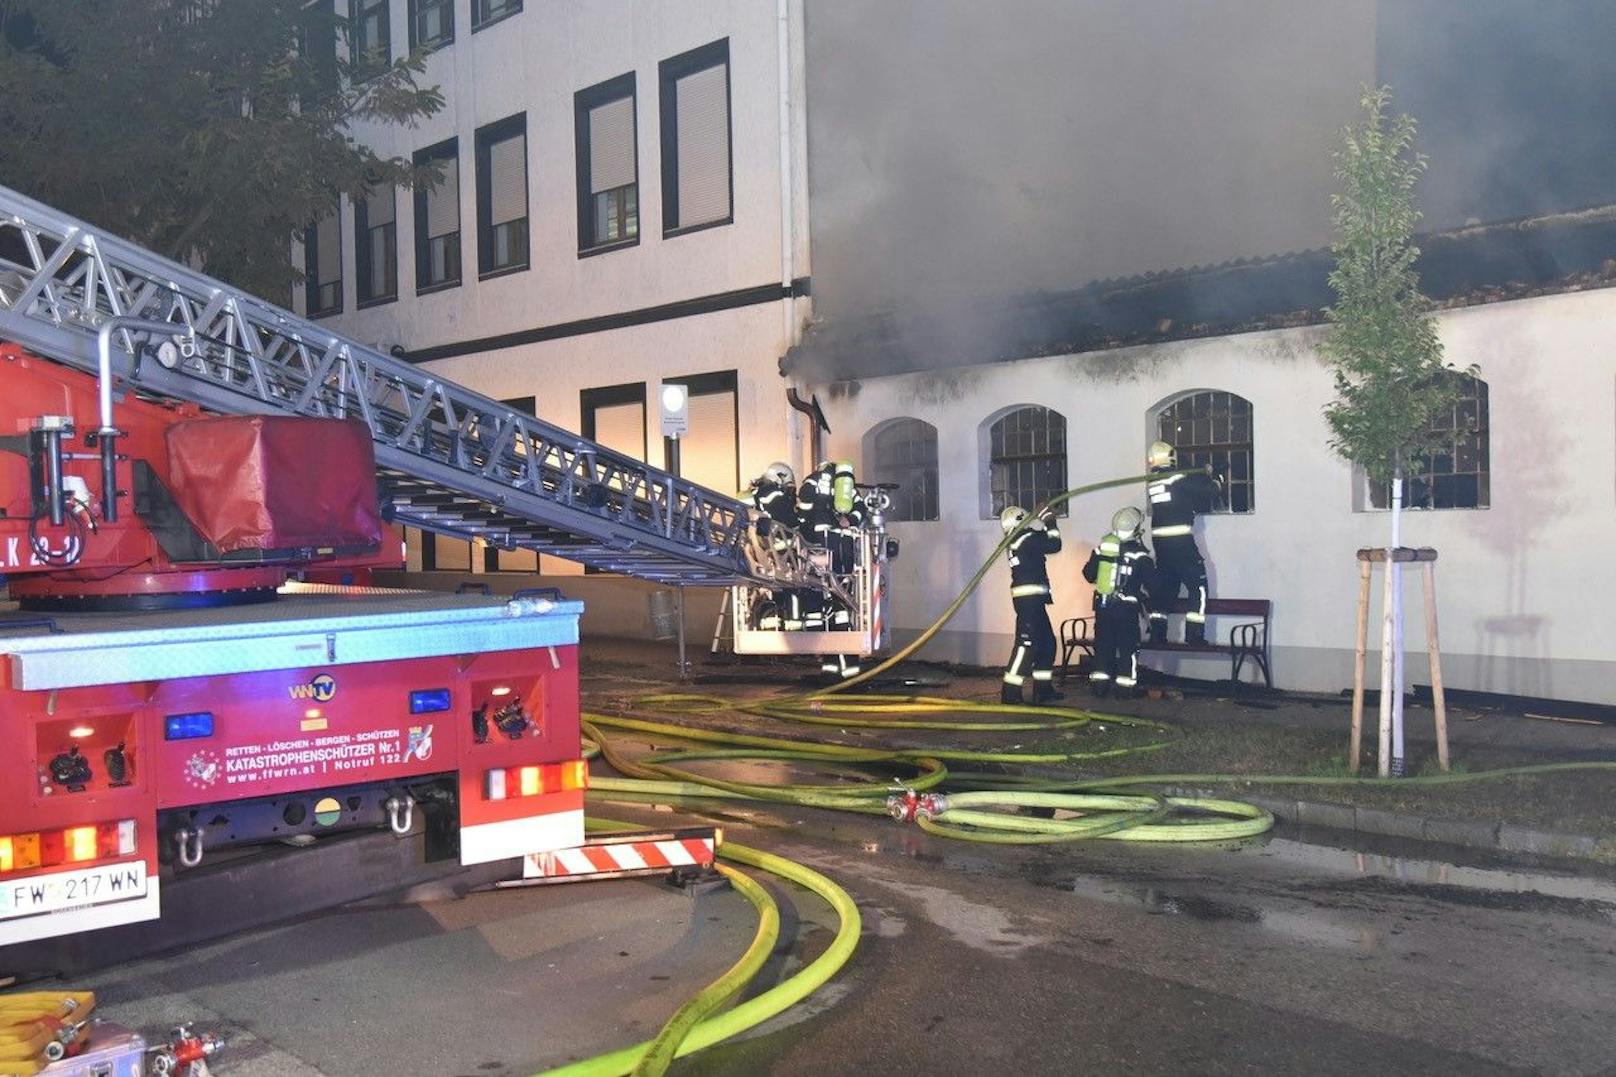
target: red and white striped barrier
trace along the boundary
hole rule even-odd
[[[578,847],[534,854],[524,857],[524,878],[558,880],[594,876],[667,873],[680,868],[708,868],[714,862],[719,839],[717,830],[638,836],[629,840],[617,839],[594,842]]]

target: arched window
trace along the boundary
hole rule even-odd
[[[936,428],[923,420],[905,417],[886,421],[866,433],[863,449],[864,480],[873,483],[895,483],[899,488],[891,492],[892,506],[887,519],[894,521],[933,521],[939,518],[939,479],[937,433]]]
[[[989,494],[986,515],[990,518],[1014,504],[1030,510],[1066,490],[1066,422],[1060,412],[1034,405],[1015,408],[992,421],[987,433]],[[1066,515],[1064,502],[1057,512]]]
[[[1217,513],[1252,513],[1255,507],[1254,488],[1253,408],[1249,401],[1235,394],[1221,391],[1204,390],[1189,393],[1171,400],[1156,411],[1156,437],[1175,447],[1179,468],[1209,467],[1224,483],[1213,510]]]
[[[1463,509],[1486,508],[1490,505],[1490,468],[1488,383],[1472,375],[1455,373],[1448,376],[1457,381],[1459,392],[1452,408],[1434,418],[1429,431],[1438,447],[1404,477],[1404,507],[1414,509]],[[1380,510],[1390,506],[1389,483],[1370,484],[1370,504]]]

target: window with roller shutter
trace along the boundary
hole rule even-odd
[[[416,166],[437,165],[440,169],[440,182],[431,189],[419,185],[415,190],[416,260],[416,294],[459,285],[461,277],[458,139],[449,140],[417,152],[414,157]]]
[[[419,48],[436,49],[452,43],[455,35],[453,0],[409,0],[408,9],[410,46],[412,50]]]
[[[476,146],[479,274],[483,277],[527,268],[529,263],[529,234],[526,117],[520,114],[486,126],[476,132]]]
[[[308,317],[316,317],[340,313],[343,305],[340,210],[340,203],[305,232],[305,300]]]
[[[396,189],[390,187],[373,191],[355,204],[354,234],[357,303],[360,308],[396,300],[397,293]]]
[[[591,253],[637,243],[639,228],[637,175],[635,75],[630,73],[575,94],[575,128],[580,254]]]
[[[732,160],[728,42],[726,38],[662,62],[659,66],[659,97],[662,162],[663,226],[665,235],[730,223],[733,219]]]
[[[391,64],[390,41],[390,6],[387,0],[350,0],[348,16],[349,47],[355,80],[362,80],[378,75]]]
[[[522,0],[472,0],[472,28],[474,32],[522,11]]]

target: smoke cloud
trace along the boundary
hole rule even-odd
[[[1616,36],[1616,4],[1595,0],[1279,0],[1017,0],[995,5],[973,0],[808,0],[807,39],[810,189],[816,311],[831,326],[879,313],[887,335],[868,355],[865,372],[876,373],[882,355],[903,356],[902,366],[942,366],[1000,357],[1057,327],[1059,304],[1036,299],[1103,280],[1323,247],[1330,241],[1331,153],[1365,83],[1391,82],[1399,108],[1417,115],[1431,166],[1422,194],[1430,226],[1441,228],[1616,199],[1616,68],[1605,55]],[[1217,316],[1211,306],[1262,304],[1225,273],[1215,294],[1179,293],[1175,311]]]

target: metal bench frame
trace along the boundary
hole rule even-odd
[[[1272,602],[1267,599],[1242,599],[1208,598],[1205,610],[1207,617],[1230,616],[1257,617],[1261,620],[1245,621],[1231,626],[1229,643],[1188,643],[1175,641],[1155,643],[1146,638],[1141,642],[1140,650],[1184,654],[1229,654],[1231,662],[1231,681],[1238,683],[1241,670],[1249,658],[1262,674],[1265,686],[1271,689],[1273,685],[1269,652],[1269,629]],[[1070,671],[1074,654],[1080,650],[1092,659],[1094,655],[1093,614],[1064,620],[1060,627],[1061,656],[1058,669],[1063,680]],[[1186,599],[1175,601],[1172,613],[1182,614],[1192,608]]]

